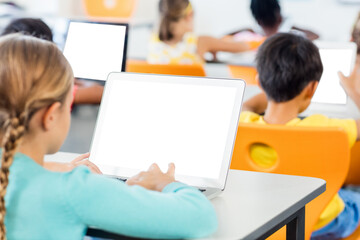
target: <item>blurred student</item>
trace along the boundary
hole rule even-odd
[[[261,28],[261,31],[259,33],[266,37],[269,37],[276,33],[282,32],[284,33],[291,32],[299,34],[307,37],[308,39],[313,40],[320,38],[317,34],[311,31],[299,28],[293,25],[291,18],[283,16],[281,12],[281,8],[278,0],[251,0],[250,8],[253,16],[258,24]]]
[[[262,124],[273,124],[291,126],[341,127],[347,134],[351,148],[360,138],[360,120],[348,119],[332,119],[320,114],[309,116],[303,119],[298,118],[298,114],[304,111],[310,104],[321,77],[323,69],[318,48],[309,40],[304,37],[287,33],[278,33],[267,39],[259,49],[257,59],[258,80],[265,93],[257,95],[244,103],[243,111],[240,117],[240,122]],[[358,226],[360,219],[360,194],[349,190],[340,190],[322,213],[316,225],[312,236],[312,240],[329,239],[340,239],[351,235]],[[270,167],[276,162],[276,154],[272,148],[259,145],[251,149],[252,158],[261,166]],[[356,68],[349,78],[340,73],[342,84],[346,92],[357,104],[360,110],[360,90],[354,86],[360,82],[360,77]],[[261,113],[265,113],[262,117]]]
[[[53,34],[49,26],[40,19],[32,18],[20,18],[14,20],[7,25],[1,35],[7,35],[7,34],[20,32],[20,33],[29,35],[49,41],[53,42]],[[101,101],[103,90],[103,86],[96,84],[92,83],[90,84],[84,81],[76,80],[75,82],[76,86],[74,92],[74,104],[99,104]]]
[[[231,40],[219,39],[208,36],[197,36],[194,32],[194,11],[189,0],[160,0],[159,6],[160,14],[160,26],[157,34],[152,36],[149,49],[148,62],[154,64],[202,64],[205,62],[204,55],[209,52],[214,54],[219,51],[230,52],[234,53],[247,51],[253,49],[252,45],[245,42],[236,42]]]
[[[0,139],[1,143],[0,154],[1,158],[0,181],[0,239],[83,239],[88,226],[128,236],[158,239],[167,238],[176,239],[204,237],[214,232],[217,226],[216,214],[211,204],[199,190],[175,181],[174,176],[175,166],[170,163],[167,173],[163,173],[155,163],[148,170],[129,179],[126,183],[100,175],[90,173],[89,169],[83,166],[66,173],[51,172],[43,168],[45,154],[52,154],[58,151],[68,132],[71,119],[71,107],[74,76],[70,65],[57,47],[51,42],[19,34],[12,34],[0,38]]]

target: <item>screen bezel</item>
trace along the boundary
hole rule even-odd
[[[67,29],[65,37],[65,42],[63,50],[64,53],[68,39],[68,36],[69,30],[71,23],[75,22],[76,23],[81,23],[98,24],[111,25],[124,26],[125,28],[125,38],[123,52],[123,57],[121,69],[121,72],[125,72],[126,70],[127,51],[128,45],[129,25],[128,23],[107,22],[90,21],[84,20],[73,20],[73,19],[68,22],[68,24]],[[106,78],[105,80],[88,78],[79,77],[73,76],[77,79],[84,80],[102,82],[100,83],[104,83],[106,82]]]
[[[232,157],[233,150],[235,142],[244,94],[246,84],[243,80],[235,79],[225,79],[213,78],[193,77],[173,76],[165,75],[145,74],[131,73],[111,73],[108,78],[105,88],[97,120],[91,145],[91,149],[90,160],[101,167],[101,157],[97,155],[97,144],[104,121],[106,111],[112,111],[106,107],[109,100],[110,91],[114,90],[113,85],[115,81],[140,81],[153,82],[157,83],[162,82],[178,84],[186,84],[210,86],[210,85],[219,86],[236,87],[237,91],[236,92],[233,110],[230,124],[220,171],[218,179],[214,179],[190,176],[176,175],[177,179],[192,186],[201,187],[209,187],[221,189],[224,189]],[[114,176],[116,177],[127,178],[132,176]]]

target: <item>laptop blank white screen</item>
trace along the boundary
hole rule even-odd
[[[72,67],[76,78],[99,80],[106,80],[110,72],[119,71],[121,73],[123,65],[127,26],[121,25],[99,23],[77,22],[70,22],[66,41],[64,49],[64,54]]]
[[[313,103],[338,104],[347,104],[347,96],[340,84],[340,80],[338,76],[338,71],[342,72],[347,76],[349,75],[354,65],[356,52],[356,48],[350,48],[352,47],[344,48],[321,48],[319,49],[324,71],[315,94],[312,100]]]
[[[141,170],[145,170],[154,162],[158,163],[163,172],[167,170],[168,163],[174,162],[176,166],[176,175],[178,179],[186,182],[188,176],[217,180],[222,177],[220,172],[229,166],[242,99],[244,85],[240,80],[232,86],[228,84],[221,85],[218,81],[213,83],[209,80],[210,84],[204,86],[199,79],[168,77],[160,77],[153,75],[143,75],[121,74],[118,80],[108,81],[100,111],[91,151],[91,160],[95,162],[105,174],[126,177],[132,176]],[[174,83],[165,78],[175,78]],[[221,80],[225,82],[231,82],[236,80]],[[242,90],[238,89],[241,82]]]

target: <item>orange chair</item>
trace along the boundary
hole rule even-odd
[[[230,71],[232,78],[237,78],[242,79],[249,85],[256,85],[258,84],[255,78],[257,74],[257,71],[255,67],[247,66],[243,66],[229,65],[228,67]]]
[[[360,142],[356,142],[354,146],[352,147],[351,152],[351,158],[349,172],[347,177],[345,181],[345,184],[349,184],[360,185]]]
[[[326,180],[327,184],[327,191],[315,199],[306,206],[305,239],[310,239],[311,234],[316,223],[321,213],[343,184],[348,172],[350,163],[350,149],[346,133],[342,130],[337,128],[293,127],[288,126],[249,124],[240,123],[238,129],[232,160],[231,169],[256,171],[304,176],[315,177]],[[266,169],[259,166],[251,159],[249,152],[250,147],[255,143],[261,143],[272,147],[276,151],[278,158],[276,163],[271,167]],[[269,239],[285,239],[285,229],[284,227],[270,237]],[[349,239],[356,239],[358,232],[357,230]]]
[[[127,18],[131,17],[135,9],[136,4],[137,0],[83,0],[83,5],[86,12],[88,16],[95,17],[118,18]]]
[[[170,65],[154,64],[150,64],[145,61],[137,60],[128,60],[127,63],[127,72],[143,73],[164,74],[171,75],[194,76],[204,77],[206,74],[203,66],[201,65]]]

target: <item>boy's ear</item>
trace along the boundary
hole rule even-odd
[[[313,97],[316,91],[317,87],[319,83],[319,81],[312,81],[307,85],[306,90],[306,97],[311,98]]]
[[[42,120],[42,126],[45,131],[47,131],[55,127],[56,127],[56,121],[59,115],[59,113],[58,115],[61,105],[61,103],[59,102],[55,102],[46,109],[43,115]]]

